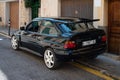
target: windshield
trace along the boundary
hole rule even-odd
[[[60,29],[64,32],[68,32],[66,33],[73,32],[83,32],[89,29],[93,29],[94,28],[92,24],[93,23],[68,23],[70,24],[66,23],[61,23],[60,25],[59,23]]]

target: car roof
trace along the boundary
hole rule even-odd
[[[99,19],[93,19],[95,20],[91,19],[93,20],[89,19],[82,18],[74,17],[39,17],[32,20],[35,21],[46,20],[58,23],[81,23],[88,22],[99,21]]]

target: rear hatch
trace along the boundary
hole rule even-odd
[[[99,45],[105,44],[107,42],[105,42],[101,39],[105,36],[105,32],[103,30],[95,29],[90,29],[90,30],[83,32],[73,34],[71,38],[72,41],[75,41],[76,45],[76,48],[74,49],[78,49],[92,46],[98,46],[96,48],[100,46]]]

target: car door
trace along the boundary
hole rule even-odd
[[[39,34],[40,32],[40,37],[37,37],[39,43],[42,47],[43,49],[41,50],[45,50],[44,49],[45,46],[54,48],[57,44],[56,41],[57,43],[60,38],[58,38],[58,34],[60,34],[59,30],[57,29],[55,23],[54,23],[50,21],[45,20],[43,21],[42,21],[41,25],[38,31]]]
[[[39,21],[35,21],[31,22],[30,24],[27,24],[29,25],[25,27],[27,28],[23,31],[22,32],[21,38],[22,46],[23,46],[30,49],[35,51],[39,49],[38,48],[37,46],[38,46],[36,38],[38,36],[37,33],[39,27],[41,22]]]

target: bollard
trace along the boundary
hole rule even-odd
[[[8,36],[10,36],[10,30],[11,32],[10,28],[11,28],[10,24],[10,20],[9,18],[8,27]]]
[[[2,17],[0,17],[0,22],[2,22]]]

